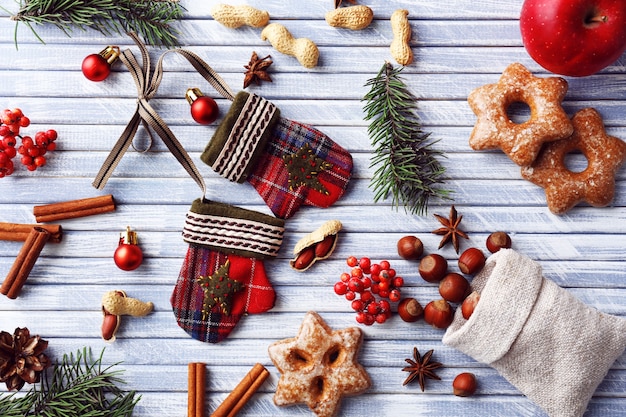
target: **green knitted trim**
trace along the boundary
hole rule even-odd
[[[251,258],[262,259],[276,256],[282,244],[284,231],[284,220],[265,214],[222,203],[207,200],[198,199],[193,202],[183,229],[183,239],[191,245],[196,245],[208,248],[219,252]]]
[[[236,219],[245,219],[267,224],[271,226],[284,227],[285,221],[270,215],[220,202],[200,198],[193,201],[190,211],[200,214],[221,216]]]
[[[231,132],[250,94],[244,91],[240,91],[236,96],[228,112],[210,140],[200,158],[207,165],[212,166],[219,155]],[[273,127],[277,124],[280,117],[280,112],[277,108],[267,128],[263,133],[260,140],[240,181],[241,184],[246,180],[250,173],[256,167],[256,162],[260,157],[273,133]]]

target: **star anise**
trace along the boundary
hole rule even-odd
[[[335,8],[337,8],[341,6],[343,2],[343,0],[334,0]],[[346,0],[350,3],[353,4],[357,4],[356,0]]]
[[[16,328],[13,335],[4,331],[0,332],[0,382],[5,382],[8,390],[20,390],[26,382],[32,384],[40,381],[41,373],[43,370],[51,365],[49,358],[43,353],[48,346],[48,342],[40,338],[40,336],[31,336],[28,328]]]
[[[267,72],[268,67],[274,62],[268,58],[271,56],[269,55],[260,59],[254,50],[248,65],[244,66],[246,69],[243,87],[244,88],[248,87],[253,81],[258,85],[260,85],[261,81],[273,82],[270,76]]]
[[[410,364],[410,366],[404,367],[401,371],[411,372],[402,384],[405,385],[417,379],[419,383],[422,393],[425,388],[425,381],[427,378],[441,380],[439,376],[435,374],[435,370],[443,366],[442,363],[431,361],[434,350],[430,350],[422,357],[416,347],[413,348],[413,356],[415,360],[409,359],[405,359],[406,362]]]
[[[447,219],[437,214],[433,214],[443,226],[442,227],[431,232],[438,235],[444,235],[439,245],[439,249],[451,241],[457,254],[459,251],[459,238],[462,237],[466,239],[469,239],[468,235],[463,231],[459,229],[459,226],[463,216],[458,214],[453,204],[450,210],[449,218]]]

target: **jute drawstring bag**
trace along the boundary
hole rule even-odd
[[[483,270],[473,278],[472,289],[480,293],[480,299],[471,317],[466,321],[458,308],[453,322],[443,337],[443,343],[455,348],[482,363],[490,365],[531,400],[541,407],[552,417],[567,417],[582,416],[590,399],[612,365],[626,347],[626,319],[603,313],[581,302],[569,292],[543,276],[541,266],[533,260],[510,249],[504,249],[489,257]]]

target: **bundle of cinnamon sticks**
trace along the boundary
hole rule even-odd
[[[0,287],[0,293],[12,299],[17,298],[19,294],[46,243],[47,243],[50,237],[48,230],[42,227],[34,226],[30,231],[25,240],[23,245],[5,279]]]
[[[194,362],[188,364],[188,417],[203,417],[204,415],[205,389],[206,383],[206,365],[203,363]]]
[[[233,417],[245,406],[252,396],[269,376],[269,372],[264,366],[257,362],[253,367],[221,404],[211,415],[211,417]]]
[[[68,201],[37,206],[33,207],[33,213],[37,222],[41,223],[81,217],[110,212],[115,210],[115,203],[112,195],[106,195],[95,197]]]
[[[0,222],[0,240],[15,241],[20,241],[25,242],[33,227],[39,227],[47,230],[49,234],[49,238],[48,242],[57,243],[61,242],[63,233],[62,225],[56,224],[26,224],[16,223]]]

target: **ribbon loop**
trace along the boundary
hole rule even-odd
[[[120,53],[120,60],[128,69],[136,85],[138,94],[137,106],[134,114],[103,164],[92,184],[97,189],[103,188],[132,142],[140,123],[144,124],[150,135],[150,128],[161,138],[169,150],[188,173],[200,187],[204,198],[206,193],[206,186],[199,171],[190,157],[169,127],[148,102],[155,96],[163,76],[163,58],[170,52],[178,53],[187,59],[191,64],[223,97],[232,101],[235,97],[232,91],[226,83],[210,66],[194,53],[181,49],[170,50],[163,53],[160,57],[153,75],[151,71],[150,58],[146,47],[134,33],[128,35],[135,41],[141,53],[143,66],[139,64],[133,53],[128,49]]]

